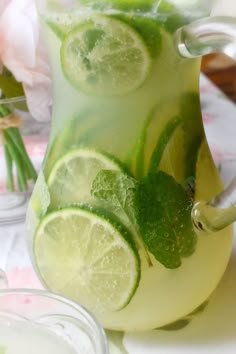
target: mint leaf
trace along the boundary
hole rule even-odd
[[[136,190],[135,207],[136,218],[139,226],[140,233],[144,243],[149,251],[153,254],[158,261],[168,268],[176,268],[180,266],[182,261],[182,257],[190,256],[194,252],[196,241],[196,235],[192,226],[191,217],[192,201],[181,185],[177,183],[173,177],[161,171],[150,175],[143,179]]]
[[[93,182],[92,187],[91,194],[95,197],[105,202],[109,202],[110,206],[118,210],[122,209],[126,214],[129,218],[132,223],[135,224],[135,212],[134,214],[135,206],[134,204],[135,200],[135,193],[137,188],[138,182],[132,177],[125,173],[119,171],[109,170],[101,170],[97,175]]]
[[[157,142],[156,146],[152,154],[149,166],[149,173],[154,173],[156,172],[161,161],[162,156],[166,147],[176,128],[180,125],[180,121],[179,117],[174,117],[172,120],[167,123]]]

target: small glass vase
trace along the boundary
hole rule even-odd
[[[23,122],[20,114],[26,110],[26,100],[24,96],[7,99],[0,99],[0,225],[16,223],[20,222],[24,220],[27,206],[27,200],[37,176],[35,169],[27,153],[20,130],[22,126]]]

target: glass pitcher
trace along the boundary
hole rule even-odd
[[[230,256],[232,244],[232,227],[220,224],[217,232],[206,235],[200,229],[204,229],[203,216],[208,216],[209,203],[201,202],[210,200],[222,191],[222,184],[210,153],[203,129],[199,97],[200,56],[213,51],[222,51],[235,57],[236,20],[229,18],[207,18],[210,10],[210,2],[201,1],[105,0],[38,0],[37,4],[49,51],[54,85],[54,106],[50,138],[44,162],[29,207],[27,220],[30,250],[35,267],[45,287],[82,304],[95,314],[104,327],[115,330],[138,331],[156,328],[169,324],[190,313],[208,299],[222,277]],[[207,229],[219,210],[212,205]],[[194,215],[196,227],[192,221]]]

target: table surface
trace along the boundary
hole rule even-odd
[[[205,56],[202,60],[202,72],[217,86],[222,90],[229,99],[236,103],[236,63],[234,60],[223,54],[212,54]]]
[[[176,332],[153,331],[140,334],[118,334],[120,345],[113,349],[111,354],[154,354],[201,353],[227,354],[236,352],[236,284],[235,280],[236,270],[236,247],[234,247],[229,266],[221,283],[206,310],[185,328]],[[201,90],[201,100],[205,130],[215,162],[219,168],[223,180],[227,184],[236,172],[236,141],[235,137],[236,125],[236,105],[230,101],[202,75],[200,84]],[[7,274],[9,287],[42,288],[33,269],[27,252],[25,222],[12,225],[0,226],[0,266]],[[25,117],[26,122],[24,130],[25,140],[28,150],[37,169],[40,170],[49,132],[49,125],[38,123]],[[3,157],[0,150],[0,184],[3,177],[1,173],[2,169]]]

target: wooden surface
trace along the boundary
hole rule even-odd
[[[209,55],[204,57],[202,61],[202,72],[215,84],[233,101],[236,103],[236,62],[228,57],[222,54],[214,55]]]

